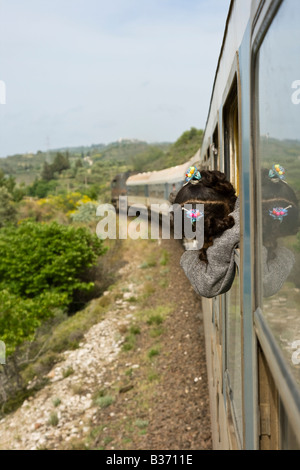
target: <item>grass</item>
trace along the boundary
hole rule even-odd
[[[147,321],[147,324],[150,325],[159,325],[163,323],[164,319],[161,314],[152,314]]]
[[[149,409],[153,406],[153,402],[161,376],[155,365],[155,360],[162,352],[162,347],[156,339],[162,336],[165,330],[163,326],[166,319],[172,313],[174,306],[167,297],[160,305],[156,305],[157,286],[161,280],[167,286],[170,269],[167,265],[169,261],[168,253],[157,247],[157,243],[148,243],[141,239],[135,246],[128,239],[129,250],[127,256],[131,260],[139,253],[139,258],[144,257],[144,262],[138,266],[142,267],[139,275],[128,280],[142,286],[136,298],[134,316],[130,325],[122,333],[124,340],[122,348],[124,356],[124,367],[122,371],[116,371],[115,380],[110,386],[117,392],[122,386],[133,385],[132,391],[118,395],[118,406],[115,413],[114,402],[110,403],[114,393],[107,391],[100,391],[96,400],[100,408],[107,400],[115,416],[107,418],[105,414],[100,414],[98,424],[103,424],[102,429],[94,432],[89,446],[99,449],[114,448],[131,449],[138,436],[141,440],[147,434]],[[118,413],[120,403],[124,403],[124,412]],[[120,290],[127,292],[124,284]],[[131,364],[138,364],[139,368],[134,368]],[[117,285],[113,291],[117,292]],[[108,439],[115,435],[113,440]],[[122,436],[120,443],[118,437]],[[152,256],[149,250],[153,251]]]
[[[147,420],[140,419],[136,419],[135,424],[134,422],[135,426],[136,426],[141,429],[145,428],[149,425],[149,421]]]
[[[145,269],[152,268],[157,266],[157,256],[155,252],[150,252],[147,256],[144,262],[139,266],[141,270],[142,269]]]
[[[148,381],[150,382],[157,381],[161,378],[160,377],[158,373],[154,371],[150,371],[148,374]]]
[[[163,288],[165,288],[169,286],[169,283],[167,279],[161,279],[163,280],[159,281],[159,286]]]
[[[100,407],[101,408],[106,408],[111,405],[114,401],[114,397],[113,397],[109,395],[107,396],[100,397],[97,399],[97,403]]]
[[[53,402],[52,400],[54,407],[55,407],[59,406],[61,403],[61,399],[59,398],[55,398],[54,400],[53,398]]]
[[[115,398],[111,395],[106,392],[107,391],[102,389],[94,394],[93,401],[93,402],[101,408],[106,408],[110,406],[115,400]]]
[[[129,351],[135,348],[136,344],[136,336],[140,334],[141,332],[141,330],[139,326],[135,325],[131,325],[129,329],[129,333],[125,336],[125,338],[124,342],[122,346],[123,351]]]
[[[67,378],[68,377],[74,373],[74,370],[70,365],[67,369],[63,370],[63,378]]]
[[[50,370],[52,366],[60,360],[60,352],[67,350],[73,350],[78,348],[85,332],[92,326],[103,318],[112,301],[112,299],[105,307],[101,305],[101,298],[92,300],[85,309],[78,312],[74,315],[70,317],[63,315],[56,319],[56,325],[50,325],[43,331],[41,331],[37,337],[35,348],[37,352],[46,344],[45,350],[35,362],[27,366],[21,374],[25,382],[32,380],[36,375],[43,376]],[[72,373],[71,369],[66,372],[66,377]]]
[[[153,348],[149,350],[148,354],[148,358],[151,359],[156,356],[160,354],[160,350],[157,348]]]
[[[58,426],[59,420],[58,416],[56,412],[52,412],[49,418],[48,423],[50,425],[54,427]]]
[[[129,377],[132,377],[133,373],[133,369],[131,368],[130,368],[125,371],[125,375]]]
[[[169,253],[165,250],[163,250],[162,253],[161,257],[159,261],[160,265],[162,266],[166,266],[168,264],[169,260]]]
[[[149,331],[149,334],[151,338],[156,338],[160,336],[164,333],[164,329],[162,328],[154,328]]]
[[[144,300],[151,296],[155,291],[155,287],[152,281],[147,281],[144,283],[143,290],[143,300]]]
[[[129,330],[130,334],[135,335],[137,335],[141,333],[141,331],[140,327],[136,325],[132,325]]]
[[[164,304],[166,305],[161,305],[151,308],[147,308],[140,312],[140,316],[142,320],[146,321],[147,324],[151,325],[156,324],[154,325],[160,324],[165,320],[172,311],[174,307],[172,304],[168,303]]]

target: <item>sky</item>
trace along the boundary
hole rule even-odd
[[[42,151],[53,148],[109,143],[122,138],[143,140],[149,142],[174,142],[185,131],[192,127],[205,128],[215,72],[221,47],[230,0],[18,0],[0,0],[0,84],[5,84],[5,104],[0,103],[0,157],[20,153]]]

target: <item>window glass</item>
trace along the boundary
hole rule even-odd
[[[224,139],[225,165],[224,172],[235,188],[238,195],[239,193],[239,131],[238,127],[239,123],[238,112],[237,79],[235,79],[233,86],[224,108]]]
[[[213,165],[214,165],[213,169],[215,170],[219,170],[220,163],[219,160],[219,144],[218,131],[218,127],[217,125],[213,135]]]
[[[231,289],[227,295],[227,365],[231,393],[232,405],[234,412],[234,416],[241,442],[242,443],[243,428],[242,419],[242,379],[241,360],[242,356],[241,337],[241,317],[240,294],[240,284],[239,271],[237,267],[234,282]]]
[[[299,223],[300,175],[300,11],[298,0],[285,0],[280,8],[260,48],[257,65],[258,93],[258,150],[261,167],[261,203],[262,251],[260,259],[262,266],[263,312],[283,354],[296,379],[300,385],[300,244]]]
[[[299,450],[300,448],[299,442],[291,426],[283,404],[281,402],[280,405],[280,435],[281,445],[280,449],[283,450]]]
[[[149,193],[150,197],[165,199],[165,185],[163,184],[152,184],[154,185],[149,185]]]
[[[132,196],[136,196],[140,197],[145,196],[145,185],[136,185],[134,186],[128,186],[127,189],[128,195]]]

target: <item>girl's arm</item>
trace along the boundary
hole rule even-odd
[[[211,298],[226,292],[230,289],[234,279],[235,273],[234,250],[238,246],[240,239],[239,206],[239,198],[237,200],[234,212],[230,214],[235,219],[235,224],[232,228],[227,230],[219,237],[215,238],[212,246],[208,248],[207,253],[208,264],[199,260],[199,251],[186,251],[181,258],[180,263],[186,275],[190,281],[195,291],[200,295],[207,298]]]
[[[284,247],[280,247],[275,250],[276,256],[274,259],[267,261],[267,249],[263,246],[263,293],[264,297],[270,297],[276,294],[281,288],[285,281],[288,277],[292,269],[295,262],[295,258],[293,253],[288,249]]]

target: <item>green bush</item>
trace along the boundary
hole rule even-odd
[[[70,215],[73,222],[87,222],[91,221],[96,220],[96,211],[98,204],[94,202],[90,202],[84,203],[80,203],[78,209]]]
[[[54,180],[49,181],[41,180],[36,179],[32,185],[27,187],[27,192],[28,196],[29,196],[41,198],[47,197],[46,196],[51,193],[56,191],[55,190],[58,184],[58,182]]]
[[[16,347],[23,343],[25,340],[29,341],[33,339],[37,328],[39,327],[42,321],[53,316],[58,308],[64,308],[67,304],[67,298],[66,294],[62,294],[49,291],[42,294],[31,299],[25,299],[19,296],[13,294],[7,290],[2,290],[0,293],[0,339],[5,342],[7,355],[13,353]]]
[[[1,187],[0,185],[0,227],[14,223],[16,219],[16,214],[17,212],[15,206],[13,202],[13,198],[6,187]]]
[[[14,294],[27,298],[32,298],[49,289],[57,292],[66,293],[70,299],[75,290],[89,290],[94,284],[81,281],[80,277],[86,270],[94,265],[98,257],[104,253],[102,241],[83,227],[78,228],[60,225],[55,222],[46,224],[28,221],[21,224],[17,229],[13,227],[5,227],[0,232],[0,289],[8,289]]]
[[[36,330],[43,321],[55,315],[58,309],[65,309],[71,304],[74,294],[79,292],[88,291],[94,287],[94,282],[84,282],[82,279],[88,268],[92,267],[96,262],[98,257],[104,253],[103,242],[83,227],[78,228],[60,225],[55,222],[48,224],[26,221],[16,228],[11,226],[0,229],[0,339],[5,342],[8,354],[12,353],[16,347],[26,340],[31,340]]]

